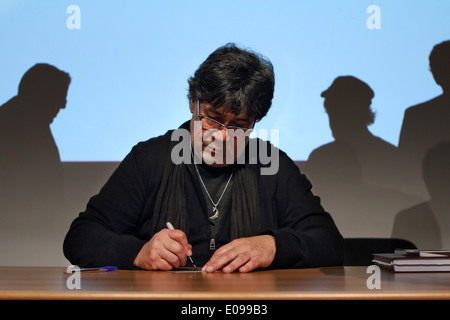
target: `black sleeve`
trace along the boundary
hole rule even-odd
[[[156,174],[157,168],[151,165],[158,162],[155,157],[158,152],[151,153],[142,151],[144,142],[135,146],[114,172],[98,194],[90,199],[85,210],[72,223],[64,241],[63,249],[66,257],[72,264],[84,267],[94,267],[112,265],[127,269],[133,268],[133,260],[142,247],[149,240],[137,238],[136,229],[141,217],[144,205],[149,193],[148,189],[152,187],[148,177]]]
[[[300,171],[293,161],[280,151],[280,167],[277,176],[276,204],[278,228],[272,231],[276,241],[276,254],[272,267],[294,268],[342,265],[344,253],[343,239],[332,218],[320,204],[320,199],[311,192],[312,186],[309,180]]]

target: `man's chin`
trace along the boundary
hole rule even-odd
[[[223,164],[211,163],[213,164],[208,164],[209,166],[217,168],[226,167],[232,164],[221,163]]]
[[[234,159],[231,161],[227,161],[227,159],[226,154],[223,154],[223,152],[212,149],[207,146],[203,148],[203,152],[202,156],[203,162],[212,167],[223,167],[228,166],[234,164]]]

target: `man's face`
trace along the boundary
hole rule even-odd
[[[243,111],[238,115],[233,114],[230,109],[225,106],[215,108],[210,104],[205,102],[201,102],[197,104],[191,100],[190,107],[192,115],[191,126],[191,141],[194,151],[198,157],[211,166],[218,167],[226,166],[234,163],[244,150],[250,134],[251,130],[244,130],[224,127],[217,123],[218,122],[226,126],[234,126],[244,128],[253,128],[254,120],[249,117],[246,111]],[[201,149],[196,145],[201,142]],[[201,150],[201,155],[197,153]],[[211,119],[217,121],[215,123]]]

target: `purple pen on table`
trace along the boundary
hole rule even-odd
[[[87,268],[81,268],[75,267],[71,269],[69,268],[64,272],[66,273],[72,273],[78,271],[104,271],[104,272],[117,270],[119,268],[115,266],[103,266],[105,267]]]

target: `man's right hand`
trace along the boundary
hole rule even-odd
[[[134,266],[144,269],[151,270],[171,270],[185,265],[187,260],[187,256],[192,255],[192,246],[188,243],[186,235],[182,230],[175,230],[163,229],[152,237],[142,248],[134,260]]]

